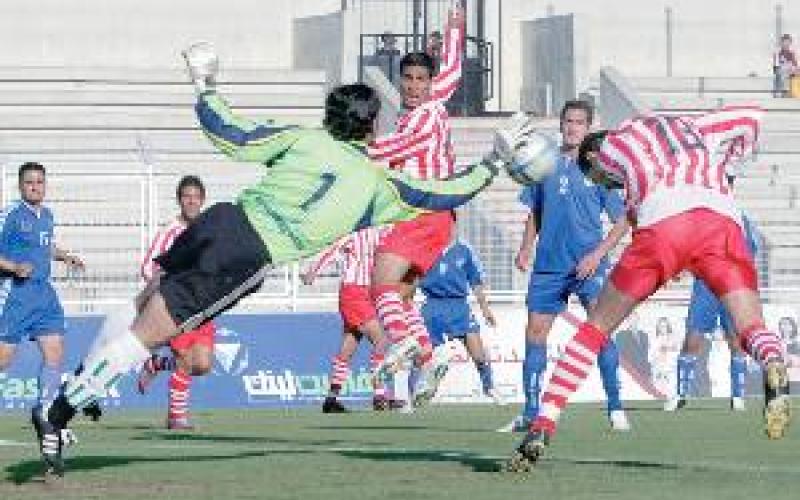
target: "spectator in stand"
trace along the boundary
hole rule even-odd
[[[790,81],[793,76],[800,76],[800,66],[798,66],[797,56],[792,46],[793,40],[790,34],[785,34],[781,36],[779,48],[773,57],[773,69],[775,77],[774,84],[774,97],[785,97],[789,96]]]

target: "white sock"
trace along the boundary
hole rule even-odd
[[[71,407],[77,409],[104,395],[120,378],[134,368],[140,365],[150,357],[151,353],[129,329],[125,329],[113,337],[105,336],[103,342],[95,342],[83,363],[84,369],[82,373],[71,380],[67,383],[64,393]]]

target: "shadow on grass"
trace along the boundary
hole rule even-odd
[[[545,460],[550,463],[560,463],[576,465],[611,466],[623,468],[642,469],[653,469],[676,470],[687,468],[673,463],[666,463],[651,461],[635,460],[613,459],[579,459],[554,458]]]
[[[172,442],[201,442],[243,444],[314,446],[342,447],[355,445],[370,446],[387,446],[391,443],[373,441],[369,442],[350,439],[309,439],[295,438],[291,439],[285,438],[266,436],[236,435],[225,435],[205,434],[189,432],[161,432],[153,431],[129,438],[135,441],[153,441],[158,440]]]
[[[127,466],[132,464],[141,463],[202,462],[243,459],[264,457],[277,454],[306,454],[313,453],[313,450],[284,450],[279,452],[271,451],[248,451],[231,454],[200,455],[175,457],[115,456],[100,455],[75,457],[66,461],[67,475],[71,472],[103,469],[113,467]],[[42,477],[45,468],[40,460],[27,460],[16,464],[5,467],[7,481],[20,485]]]
[[[471,469],[476,472],[500,472],[500,463],[494,458],[468,452],[457,452],[437,450],[420,450],[416,451],[406,450],[391,451],[387,450],[377,450],[373,451],[361,450],[344,450],[337,453],[344,457],[370,460],[396,462],[418,462],[422,461],[458,463]]]

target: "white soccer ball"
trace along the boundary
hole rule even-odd
[[[512,161],[506,165],[507,172],[512,179],[521,184],[526,185],[540,182],[553,171],[559,155],[559,148],[557,142],[547,135],[534,131],[525,135],[515,148]]]

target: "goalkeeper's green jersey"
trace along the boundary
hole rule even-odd
[[[371,162],[362,143],[337,141],[327,131],[255,122],[234,115],[224,100],[213,92],[207,92],[199,98],[195,111],[202,129],[220,150],[235,160],[259,163],[265,167],[264,175],[258,183],[245,189],[238,197],[238,202],[269,251],[273,263],[284,263],[317,253],[340,237],[365,227],[412,219],[426,212],[453,209],[465,203],[491,183],[497,168],[487,164],[478,164],[446,180],[418,180]]]

